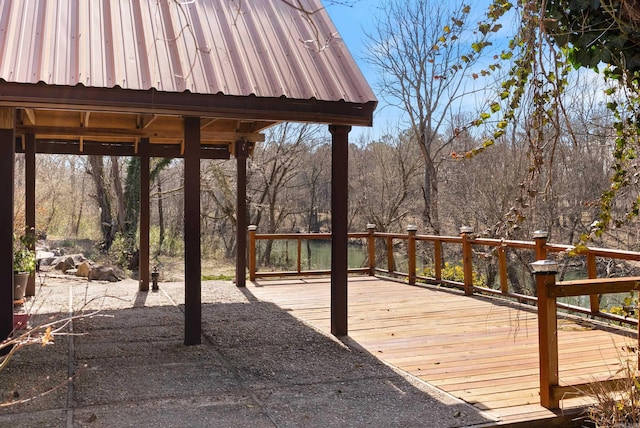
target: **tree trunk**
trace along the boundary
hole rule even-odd
[[[141,163],[140,158],[131,158],[127,170],[127,174],[125,182],[124,199],[124,216],[121,225],[122,230],[126,239],[127,251],[133,252],[136,247],[136,237],[138,226],[140,207],[140,181]]]
[[[115,228],[113,222],[111,211],[111,202],[104,175],[104,165],[102,156],[92,155],[88,157],[90,168],[89,173],[92,177],[94,182],[96,193],[94,197],[100,209],[100,225],[102,237],[102,241],[100,244],[100,251],[104,253],[108,252],[113,242],[115,235]]]
[[[126,219],[125,207],[126,199],[123,193],[123,188],[121,178],[119,161],[117,157],[111,155],[111,172],[112,184],[115,197],[115,201],[117,209],[116,216],[116,228],[122,228],[125,223]]]
[[[425,226],[431,229],[430,232],[436,235],[440,235],[440,230],[438,210],[438,188],[437,171],[429,154],[424,154],[429,150],[426,148],[422,150],[425,163],[424,170],[424,183],[423,194],[424,202],[423,219]]]
[[[162,193],[162,186],[161,181],[159,175],[156,178],[156,183],[158,191],[158,212],[159,234],[159,241],[156,256],[157,258],[161,253],[165,235],[164,214],[163,210]]]

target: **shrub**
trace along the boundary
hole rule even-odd
[[[464,271],[462,263],[453,265],[448,262],[445,262],[442,272],[442,279],[444,280],[456,282],[464,282]],[[487,286],[487,279],[486,275],[481,274],[474,269],[472,273],[472,281],[474,286]],[[425,267],[422,272],[421,276],[435,278],[435,269],[431,267]]]

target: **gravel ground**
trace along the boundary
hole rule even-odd
[[[450,427],[489,426],[493,425],[474,409],[415,379],[397,372],[347,340],[341,342],[310,327],[271,303],[259,301],[246,290],[239,290],[230,282],[208,281],[202,284],[203,341],[201,345],[184,347],[184,283],[161,283],[159,292],[137,292],[137,282],[129,279],[118,283],[88,282],[79,278],[49,275],[35,297],[21,311],[31,313],[30,326],[78,315],[49,346],[32,346],[21,349],[0,374],[0,392],[5,405],[0,408],[0,427],[373,427]]]

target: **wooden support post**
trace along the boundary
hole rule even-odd
[[[552,288],[555,286],[555,271],[535,273],[538,299],[538,322],[539,344],[540,384],[540,401],[542,406],[548,408],[558,408],[559,404],[559,399],[555,397],[554,390],[559,384],[558,344],[557,329],[557,313],[556,298],[550,296]]]
[[[29,133],[25,135],[25,227],[25,233],[32,234],[36,234],[36,143],[34,134]],[[25,292],[25,296],[35,296],[36,292],[35,281],[35,274],[29,276]],[[35,237],[31,239],[30,250],[35,252]]]
[[[257,226],[253,225],[248,226],[249,244],[249,256],[248,260],[249,266],[249,277],[250,281],[256,281],[256,234]]]
[[[348,334],[348,283],[347,279],[348,269],[348,255],[347,251],[348,237],[348,166],[349,144],[348,135],[351,130],[350,126],[329,125],[329,130],[332,136],[332,158],[331,203],[332,247],[331,258],[331,333],[336,336],[343,336]]]
[[[140,224],[139,251],[139,265],[138,269],[139,281],[139,291],[145,292],[149,290],[150,276],[150,239],[149,235],[150,229],[150,167],[149,144],[149,138],[140,138],[138,147],[138,151],[140,158]]]
[[[471,237],[470,236],[473,232],[473,228],[468,226],[462,226],[460,230],[462,241],[463,263],[464,285],[464,289],[465,295],[473,295],[473,282],[472,249],[470,241]]]
[[[587,255],[587,264],[586,262],[587,269],[587,273],[588,279],[593,279],[597,278],[597,262],[595,254],[588,252]],[[592,313],[596,314],[600,312],[600,295],[597,294],[593,295],[589,295],[590,301],[590,309]]]
[[[0,195],[0,216],[4,225],[0,229],[0,342],[9,336],[13,328],[13,230],[14,208],[14,179],[15,157],[15,108],[0,108]],[[5,354],[11,350],[5,347],[1,352]]]
[[[408,281],[410,285],[415,285],[416,281],[416,238],[417,226],[413,225],[407,226],[408,238]]]
[[[200,220],[200,117],[184,117],[184,211],[185,271],[185,345],[196,345],[201,343],[201,247],[200,235],[201,231]]]
[[[442,264],[443,266],[442,257],[442,241],[438,240],[434,240],[434,261],[435,279],[441,282],[442,278]]]
[[[368,244],[368,258],[369,276],[375,276],[376,262],[375,235],[376,224],[367,224],[368,236],[367,242]]]
[[[237,161],[237,203],[236,207],[237,223],[237,237],[236,270],[236,287],[246,287],[247,250],[247,208],[246,187],[247,183],[246,172],[246,165],[249,154],[249,142],[242,140],[235,142],[235,154]]]

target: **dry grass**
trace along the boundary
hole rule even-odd
[[[637,370],[638,356],[636,351],[633,355],[624,359],[621,369],[616,373],[616,377],[623,376],[616,384],[615,387],[609,387],[598,385],[593,387],[588,391],[588,395],[595,399],[595,404],[590,407],[588,411],[589,419],[599,428],[605,428],[636,427],[640,426],[640,381]]]

